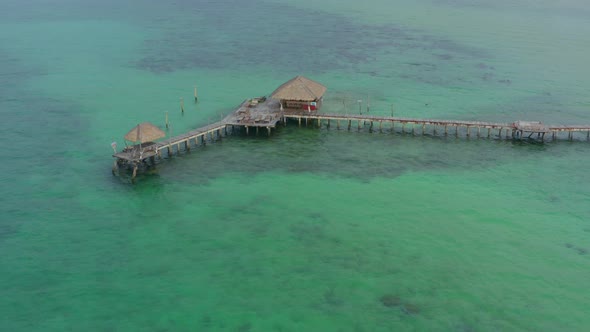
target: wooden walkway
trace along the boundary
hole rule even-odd
[[[432,129],[433,136],[439,134],[472,137],[470,136],[506,139],[530,138],[537,134],[534,138],[543,141],[546,134],[550,134],[553,141],[559,139],[561,133],[568,133],[568,139],[573,141],[574,133],[584,132],[586,140],[590,140],[590,125],[575,125],[571,126],[557,125],[552,126],[544,125],[540,122],[518,121],[511,123],[456,120],[422,119],[416,118],[394,117],[364,114],[328,114],[297,110],[282,110],[277,101],[258,98],[244,101],[235,111],[219,121],[164,140],[156,143],[149,143],[131,146],[113,155],[116,159],[113,169],[113,173],[118,172],[119,165],[125,165],[133,169],[133,180],[140,165],[156,164],[156,157],[162,159],[162,151],[166,151],[168,157],[190,150],[192,146],[204,145],[219,139],[236,128],[243,128],[248,135],[250,128],[255,128],[257,134],[260,128],[266,128],[269,136],[278,123],[282,123],[286,126],[288,120],[295,121],[301,126],[303,122],[321,127],[324,122],[328,128],[334,125],[339,129],[344,128],[350,130],[355,122],[358,129],[369,127],[369,131],[378,130],[389,130],[393,132],[409,133],[430,134],[426,131]]]
[[[307,124],[310,122],[317,122],[318,126],[321,126],[322,121],[327,122],[328,127],[332,126],[332,122],[336,122],[337,129],[341,127],[341,121],[349,130],[355,121],[359,129],[369,123],[371,131],[376,123],[381,131],[385,124],[395,131],[395,124],[401,125],[400,129],[402,133],[406,133],[406,126],[410,125],[410,129],[412,133],[416,133],[416,126],[421,129],[421,134],[426,134],[426,126],[433,127],[433,134],[437,135],[437,128],[441,127],[445,135],[449,135],[449,129],[453,127],[455,136],[459,134],[459,128],[463,128],[466,136],[470,137],[475,129],[477,137],[487,136],[491,137],[493,130],[498,130],[498,137],[515,138],[523,137],[523,134],[528,133],[530,138],[531,134],[541,133],[544,139],[544,133],[533,130],[524,130],[520,128],[514,123],[486,122],[478,121],[456,120],[425,119],[369,115],[365,114],[361,115],[357,114],[334,114],[314,113],[298,111],[284,112],[283,116],[285,119],[295,120],[301,125],[303,120]],[[590,139],[590,125],[576,126],[546,126],[547,130],[552,134],[552,139],[556,140],[560,132],[568,132],[568,139],[573,139],[573,132],[586,132],[586,139]],[[482,133],[482,129],[488,130],[486,133]]]

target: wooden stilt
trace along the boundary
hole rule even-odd
[[[480,134],[481,128],[479,125],[477,128],[477,138],[480,138]]]
[[[167,153],[168,157],[171,157],[172,156],[171,151],[171,147],[169,146],[171,145],[167,146]]]
[[[358,120],[357,123],[358,127],[357,128],[358,131],[360,131],[361,125],[361,120]]]
[[[499,129],[499,134],[498,135],[501,140],[502,136],[502,128]]]
[[[246,135],[250,134],[249,133],[249,127],[247,126],[245,126],[246,131]]]
[[[267,128],[269,138],[271,135],[271,127],[269,126]]]
[[[402,134],[405,134],[405,128],[406,124],[404,121],[402,124]]]
[[[348,120],[348,130],[352,129],[351,128],[351,124],[352,120]]]
[[[319,117],[317,120],[317,124],[320,129],[321,127],[321,120]]]
[[[197,87],[195,84],[194,89],[194,101],[197,102],[198,100],[197,91]]]
[[[327,122],[327,128],[330,128],[330,119],[328,119]]]
[[[382,132],[382,122],[380,119],[379,124],[379,131]]]
[[[372,132],[373,130],[373,121],[370,121],[370,126],[369,131]]]
[[[556,140],[557,132],[555,131],[553,131],[552,136],[552,140]]]
[[[136,180],[135,179],[137,175],[138,165],[136,164],[134,164],[132,176],[132,180]]]
[[[184,113],[184,102],[183,98],[180,98],[180,104],[181,112]]]
[[[337,129],[340,129],[340,120],[337,120]]]
[[[433,135],[436,136],[437,134],[437,129],[435,124],[433,127]]]
[[[188,151],[190,151],[190,143],[188,138],[186,141],[185,139],[185,149]]]
[[[465,136],[470,137],[470,128],[471,127],[467,126],[467,135]]]
[[[455,136],[458,137],[458,127],[456,124],[455,129]]]
[[[491,128],[488,128],[487,131],[487,138],[490,138],[491,132]]]
[[[426,134],[425,133],[425,124],[422,124],[422,135]]]
[[[169,126],[168,113],[166,110],[165,115],[165,122],[166,128],[169,128]]]
[[[260,134],[259,133],[259,128],[260,127],[256,126],[256,135]]]
[[[444,127],[444,135],[447,136],[448,134],[448,129],[446,124]]]
[[[118,160],[115,160],[112,167],[112,174],[115,175],[116,175],[116,174],[118,171]]]
[[[298,120],[299,127],[301,127],[301,117],[299,117]]]

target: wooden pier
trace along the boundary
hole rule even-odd
[[[183,151],[190,151],[191,147],[207,144],[230,134],[236,129],[242,130],[248,135],[251,130],[255,130],[257,135],[261,128],[266,130],[269,137],[280,122],[286,126],[288,121],[295,122],[301,127],[303,123],[319,127],[324,124],[329,128],[351,130],[355,128],[359,130],[368,128],[370,132],[377,131],[389,131],[404,134],[454,136],[502,139],[519,139],[526,138],[538,140],[542,142],[546,140],[545,136],[550,135],[552,141],[560,139],[561,133],[567,133],[567,140],[574,140],[574,133],[583,133],[586,140],[590,140],[590,125],[545,125],[541,122],[517,121],[511,123],[456,120],[423,119],[363,114],[327,114],[307,109],[283,109],[283,100],[260,98],[247,99],[233,112],[219,121],[158,142],[146,141],[146,137],[152,139],[162,137],[166,134],[153,125],[146,123],[139,125],[128,133],[125,138],[139,143],[125,148],[124,150],[113,155],[116,159],[112,172],[117,173],[120,166],[126,166],[133,170],[132,180],[136,177],[138,168],[143,165],[156,164],[156,158],[162,159],[164,150],[168,158]],[[140,129],[143,124],[147,126],[143,135]],[[145,132],[150,129],[154,132]]]

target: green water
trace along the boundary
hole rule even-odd
[[[588,186],[589,144],[582,133],[573,140],[541,144],[503,140],[405,135],[291,126],[279,129],[271,137],[235,136],[164,162],[131,185],[128,178],[111,176],[111,141],[123,146],[122,136],[136,123],[148,120],[163,127],[165,111],[169,111],[172,135],[215,121],[246,98],[266,94],[297,73],[328,85],[325,112],[357,112],[356,100],[371,97],[371,113],[398,116],[497,121],[536,120],[554,124],[590,124],[589,10],[584,1],[477,1],[447,0],[395,1],[307,0],[177,1],[170,5],[154,1],[28,1],[4,0],[0,5],[0,108],[4,161],[0,165],[0,285],[0,331],[585,331],[590,329],[589,303],[590,269],[590,190]],[[191,104],[194,84],[199,85],[199,104]],[[184,116],[179,112],[179,97],[187,102]]]

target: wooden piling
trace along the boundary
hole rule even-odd
[[[271,127],[267,126],[266,128],[267,128],[269,138],[271,135]]]
[[[246,135],[250,134],[249,133],[249,127],[247,126],[245,126],[246,131]],[[298,119],[301,120],[301,118]]]
[[[470,128],[471,127],[467,126],[467,135],[465,136],[470,137]]]
[[[425,125],[423,122],[422,127],[422,135],[426,134],[425,133]]]
[[[487,131],[487,138],[490,138],[491,132],[491,128],[488,128]]]
[[[299,127],[301,127],[301,117],[299,117],[298,120]]]
[[[348,130],[352,129],[351,128],[351,124],[352,120],[348,120]]]
[[[480,138],[480,134],[481,128],[479,125],[477,128],[477,138]]]
[[[455,126],[455,136],[458,137],[458,127],[460,126],[456,125]]]
[[[184,102],[183,98],[180,98],[180,104],[181,112],[184,113]]]
[[[404,121],[402,124],[402,134],[405,134],[405,128],[406,124]]]
[[[444,135],[447,136],[448,134],[448,129],[446,124],[444,127]]]
[[[165,122],[166,128],[169,128],[169,122],[168,115],[168,111],[166,111],[165,114]]]
[[[197,88],[196,84],[194,87],[194,99],[195,103],[198,101]]]

